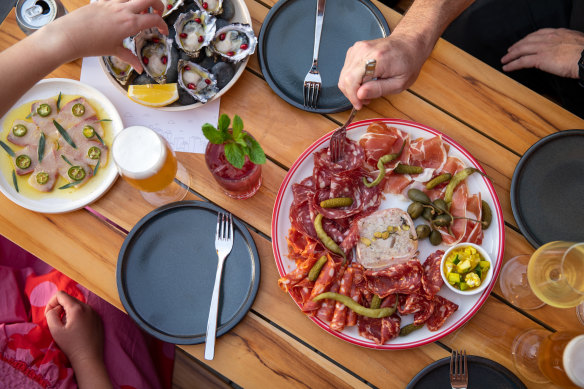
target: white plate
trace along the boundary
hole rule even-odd
[[[335,336],[356,345],[377,349],[404,349],[420,346],[435,341],[459,328],[474,315],[486,300],[492,289],[501,267],[504,247],[504,228],[502,212],[498,198],[490,181],[481,175],[472,175],[467,180],[470,195],[480,191],[483,200],[487,202],[493,211],[493,219],[489,228],[484,231],[484,238],[481,245],[489,254],[493,261],[493,275],[491,283],[481,294],[466,296],[459,295],[443,287],[438,294],[459,305],[458,309],[444,324],[438,331],[432,332],[425,326],[407,336],[395,338],[383,345],[379,345],[359,335],[357,326],[348,327],[341,332],[330,330],[329,323],[314,317],[309,318],[324,330]],[[286,237],[291,226],[289,218],[289,210],[293,200],[292,184],[301,182],[304,178],[312,175],[314,165],[313,152],[328,146],[331,132],[316,141],[297,159],[286,176],[279,190],[274,209],[272,220],[272,243],[275,260],[281,277],[295,269],[295,263],[287,258],[288,250]],[[473,166],[484,172],[482,168],[469,152],[450,138],[433,129],[417,123],[396,119],[372,119],[353,123],[348,129],[347,136],[356,141],[364,134],[371,123],[380,121],[409,133],[412,140],[420,137],[427,138],[440,135],[446,143],[450,145],[449,156],[457,157],[468,166]],[[381,202],[380,209],[384,209],[396,207],[406,210],[411,201],[400,195],[385,194],[386,199]],[[428,255],[439,249],[446,250],[447,245],[432,246],[427,239],[419,242],[420,261],[424,262]],[[413,322],[413,315],[402,316],[402,326]]]
[[[0,191],[16,204],[33,211],[45,213],[62,213],[72,211],[83,207],[93,202],[103,195],[114,183],[119,174],[110,154],[108,164],[99,170],[97,176],[79,189],[71,190],[71,194],[58,193],[58,189],[37,198],[27,197],[15,190],[11,177],[0,173]],[[54,78],[42,80],[36,84],[18,100],[11,110],[33,101],[58,96],[59,92],[68,95],[79,95],[99,104],[104,113],[106,119],[110,119],[109,128],[112,132],[112,137],[123,129],[122,119],[113,105],[103,94],[94,88],[75,80]],[[4,130],[4,124],[7,114],[0,121]]]
[[[244,0],[232,0],[235,9],[234,16],[229,21],[230,24],[235,23],[242,23],[252,25],[252,20]],[[236,69],[233,77],[228,84],[223,87],[215,96],[209,100],[206,104],[219,98],[231,88],[237,81],[245,69],[250,57],[249,56],[235,65]],[[107,69],[102,57],[100,57],[99,62],[107,77],[120,93],[127,96],[127,88],[123,87],[111,74]],[[166,111],[181,111],[188,110],[200,107],[205,104],[199,102],[191,105],[180,106],[152,107],[155,109]],[[177,10],[173,12],[179,12]]]

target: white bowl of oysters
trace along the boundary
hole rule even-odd
[[[143,64],[144,72],[139,75],[127,64],[114,57],[102,57],[100,61],[102,68],[110,80],[125,96],[129,85],[178,83],[179,99],[170,105],[156,109],[171,111],[180,111],[196,108],[221,96],[236,82],[244,70],[250,55],[254,53],[258,41],[251,26],[251,18],[244,0],[162,0],[165,6],[163,17],[169,28],[169,36],[164,36],[156,29],[145,30],[125,41],[125,45],[135,53]]]

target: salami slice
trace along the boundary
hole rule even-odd
[[[306,303],[303,308],[304,312],[316,310],[320,307],[321,303],[319,302],[314,302],[313,299],[320,294],[325,292],[329,290],[333,284],[337,277],[339,269],[341,265],[340,263],[336,263],[329,257],[327,262],[322,269],[315,283],[308,301]]]
[[[316,316],[321,319],[325,321],[331,322],[329,325],[330,327],[332,323],[333,313],[334,315],[336,301],[329,299],[323,299],[320,308],[316,312]],[[337,278],[329,290],[329,291],[334,293],[338,293],[340,285]]]
[[[421,280],[424,273],[421,265],[418,260],[410,260],[408,262],[392,266],[388,268],[376,271],[369,270],[365,271],[366,287],[369,291],[383,298],[394,293],[402,293],[407,294],[416,293],[420,291],[422,285]]]
[[[304,261],[297,266],[297,268],[278,280],[278,284],[283,291],[287,292],[295,285],[307,277],[310,270],[317,261],[319,259],[316,257],[309,257]]]
[[[330,328],[334,330],[341,331],[343,330],[346,324],[347,312],[350,311],[345,305],[339,302],[336,302],[333,316],[330,324]],[[350,295],[354,270],[351,268],[347,268],[342,277],[338,293],[346,296]]]
[[[438,250],[437,251],[429,255],[426,259],[423,265],[424,271],[424,277],[422,277],[422,284],[426,296],[430,301],[439,292],[444,282],[442,278],[440,264],[445,251]]]
[[[400,331],[401,319],[397,314],[385,318],[377,319],[359,316],[358,325],[359,334],[364,337],[380,345],[398,336]]]
[[[290,288],[289,292],[293,299],[302,309],[308,300],[310,296],[312,290],[314,286],[314,282],[309,280],[306,278]]]
[[[434,306],[434,313],[430,316],[426,322],[427,326],[430,331],[436,331],[440,329],[448,317],[449,317],[458,309],[458,305],[450,301],[443,297],[436,295],[433,300]]]

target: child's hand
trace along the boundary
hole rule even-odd
[[[103,359],[103,331],[100,317],[90,306],[80,301],[64,292],[58,291],[51,299],[46,306],[45,313],[49,329],[55,341],[61,349],[68,357],[72,364],[91,362],[97,362],[101,363]]]

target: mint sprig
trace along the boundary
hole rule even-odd
[[[266,160],[265,154],[259,143],[243,130],[244,125],[242,119],[237,115],[234,116],[232,123],[230,119],[226,114],[222,114],[219,118],[216,129],[212,124],[207,123],[202,126],[202,130],[205,137],[213,144],[225,144],[225,155],[227,160],[236,168],[241,169],[245,162],[245,158],[247,155],[253,164],[264,164]],[[228,126],[232,125],[231,132]]]

